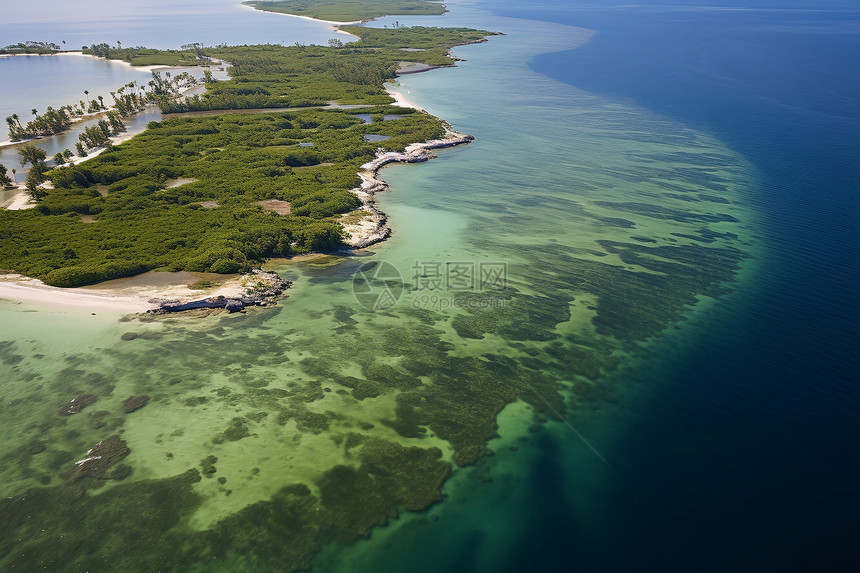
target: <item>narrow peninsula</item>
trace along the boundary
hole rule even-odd
[[[439,2],[424,0],[256,0],[242,3],[259,10],[308,17],[319,20],[343,22],[366,21],[384,16],[413,15],[438,15],[447,11],[444,5]]]

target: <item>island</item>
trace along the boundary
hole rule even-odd
[[[424,161],[429,149],[467,142],[471,138],[453,132],[444,121],[418,109],[396,105],[384,85],[402,70],[425,69],[456,64],[449,51],[454,46],[483,41],[491,32],[460,28],[397,27],[389,30],[344,25],[340,29],[360,39],[353,43],[332,42],[330,46],[276,45],[208,48],[194,47],[201,58],[229,61],[230,80],[216,81],[208,75],[204,95],[160,98],[164,119],[150,124],[145,132],[118,146],[105,141],[96,158],[47,169],[38,152],[28,159],[44,180],[31,187],[35,208],[0,211],[0,268],[34,278],[56,287],[74,287],[155,270],[225,273],[249,272],[268,258],[364,246],[388,236],[384,217],[373,204],[373,193],[384,186],[375,176],[376,169],[391,161]],[[176,51],[131,50],[99,44],[98,56],[145,65],[176,62]]]

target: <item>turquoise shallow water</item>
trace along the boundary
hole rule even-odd
[[[457,570],[568,569],[558,546],[606,542],[620,516],[611,512],[612,484],[630,456],[623,435],[646,416],[649,391],[635,373],[659,370],[666,357],[703,337],[725,303],[745,299],[750,278],[758,272],[760,229],[748,199],[759,184],[755,167],[719,140],[662,114],[552,80],[528,68],[534,55],[579,47],[592,32],[557,24],[502,17],[459,3],[438,25],[466,25],[505,32],[487,43],[459,48],[460,67],[401,78],[400,92],[477,140],[420,166],[393,166],[383,172],[392,189],[379,199],[395,230],[394,238],[341,264],[275,263],[275,269],[296,282],[289,298],[277,308],[238,316],[147,321],[3,303],[0,366],[2,429],[3,514],[10,525],[0,542],[5,566],[27,567],[49,554],[58,570],[283,570],[309,564],[312,570]],[[95,443],[116,433],[129,444],[122,480],[65,482],[65,476]],[[382,311],[367,310],[353,295],[354,272],[367,262],[388,263],[402,278],[389,284],[400,298]],[[85,392],[96,400],[79,414],[61,417],[56,410]],[[150,403],[136,413],[121,414],[121,401],[131,395],[150,395]],[[184,473],[191,468],[203,473],[197,481]],[[517,547],[532,549],[532,561]]]

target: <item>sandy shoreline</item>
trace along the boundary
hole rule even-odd
[[[88,58],[103,59],[91,54],[86,54],[81,51],[63,51],[59,52],[46,54],[28,54],[24,53],[20,54],[6,54],[0,55],[0,57],[14,57],[29,56],[44,57],[67,56],[84,57]],[[117,63],[132,69],[139,70],[146,72],[150,72],[154,70],[167,69],[174,67],[183,67],[181,66],[169,66],[161,65],[139,66],[134,66],[130,63],[122,60],[108,60],[106,61]]]
[[[356,39],[360,39],[359,37],[339,29],[339,26],[350,25],[356,25],[361,24],[361,20],[343,22],[319,19],[308,16],[278,12],[259,10],[249,5],[241,4],[241,6],[250,10],[267,14],[272,14],[291,17],[316,22],[320,22],[329,24],[328,29],[336,33],[346,35]]]
[[[35,204],[32,200],[28,192],[24,190],[20,192],[15,196],[10,204],[5,207],[6,210],[20,210],[35,207]],[[16,188],[21,189],[21,184]]]
[[[75,309],[93,312],[112,312],[121,314],[140,313],[154,308],[154,304],[150,304],[147,300],[132,296],[114,295],[104,292],[87,292],[80,289],[60,289],[48,286],[40,281],[18,275],[1,275],[0,280],[0,299],[8,300],[30,306],[35,304],[40,307],[55,305],[71,310]]]
[[[133,277],[118,279],[90,286],[71,288],[52,287],[36,279],[17,274],[0,274],[0,298],[27,305],[45,306],[54,305],[66,308],[90,311],[111,312],[121,314],[143,313],[156,308],[165,300],[187,302],[200,299],[221,296],[229,298],[241,297],[245,292],[245,282],[257,279],[252,275],[210,277],[222,281],[213,288],[202,290],[191,289],[187,286],[200,279],[204,274],[159,272],[150,272]]]
[[[345,22],[327,20],[319,19],[308,16],[263,10],[259,10],[247,4],[241,3],[242,7],[255,12],[260,12],[266,14],[272,14],[291,17],[298,18],[315,22],[323,22],[332,25],[333,30],[335,26],[344,25],[361,24],[360,20]]]

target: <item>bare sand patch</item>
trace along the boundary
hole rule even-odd
[[[155,306],[145,299],[135,296],[98,292],[88,292],[82,289],[61,289],[45,285],[40,281],[19,275],[0,275],[0,298],[30,305],[35,305],[41,307],[63,307],[67,309],[77,309],[89,312],[94,311],[117,312],[121,314],[143,312]]]
[[[165,183],[165,188],[173,188],[190,183],[197,181],[196,179],[190,178],[176,178],[174,179],[168,179]]]
[[[35,207],[36,203],[32,199],[28,192],[25,191],[18,194],[6,208],[6,209],[11,210],[20,210],[27,209]]]

